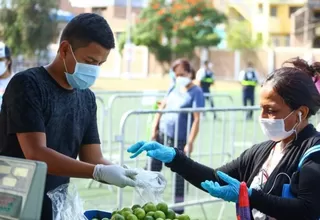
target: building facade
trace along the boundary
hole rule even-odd
[[[253,38],[261,40],[265,46],[271,46],[275,47],[282,46],[290,46],[290,37],[292,25],[290,20],[291,14],[301,8],[306,4],[307,0],[227,0],[229,1],[220,0],[224,5],[224,9],[230,20],[244,20],[248,21],[251,25]],[[216,5],[219,1],[215,1]]]
[[[293,14],[291,18],[292,25],[291,40],[291,46],[297,47],[320,48],[320,0],[309,0],[304,7]]]

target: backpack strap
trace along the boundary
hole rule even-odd
[[[320,145],[316,145],[312,147],[307,150],[304,154],[300,160],[299,164],[298,165],[298,170],[299,172],[301,168],[306,159],[308,159],[313,153],[320,152]]]

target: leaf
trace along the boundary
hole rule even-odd
[[[12,51],[13,55],[18,55],[18,54],[35,56],[37,52],[47,50],[47,47],[58,34],[57,31],[57,22],[55,18],[51,16],[51,10],[57,9],[57,0],[11,0],[11,7],[7,8],[6,6],[9,0],[2,0],[2,8],[0,14],[0,26],[2,26],[4,30],[3,35],[4,40]]]
[[[176,0],[167,5],[165,0],[150,0],[148,7],[144,8],[140,14],[135,26],[132,31],[132,39],[135,44],[147,46],[149,49],[156,57],[159,62],[169,64],[173,53],[177,57],[185,56],[190,57],[192,56],[195,48],[200,46],[205,47],[214,46],[220,43],[220,38],[215,32],[216,26],[226,21],[226,16],[209,5],[211,1],[205,0]],[[162,45],[164,37],[168,40],[168,44]]]

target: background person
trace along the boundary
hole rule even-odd
[[[167,140],[167,145],[174,148],[175,138],[175,130],[178,129],[177,148],[187,153],[191,153],[193,150],[193,145],[199,130],[200,115],[197,111],[191,115],[186,113],[167,113],[162,115],[158,114],[155,117],[152,133],[152,139],[164,144],[164,141]],[[201,88],[195,85],[192,81],[195,77],[192,73],[192,69],[188,60],[184,59],[178,59],[172,64],[172,69],[175,73],[176,81],[175,85],[169,92],[166,98],[162,102],[160,109],[171,110],[175,110],[183,108],[195,108],[204,107],[204,97]],[[177,175],[176,181],[175,203],[184,202],[184,180],[181,176]],[[151,162],[151,171],[160,171],[162,168],[162,162],[158,160],[154,159]],[[178,213],[183,213],[185,209],[174,209]],[[190,115],[191,120],[190,126],[188,129],[188,115]],[[187,137],[188,132],[190,132],[189,137]]]
[[[250,105],[253,106],[255,105],[255,87],[258,85],[259,81],[258,74],[254,68],[252,62],[248,62],[246,69],[242,70],[239,75],[239,80],[242,86],[243,106],[247,106],[248,104],[249,101],[250,103]],[[251,120],[253,117],[253,111],[248,111],[246,118]]]
[[[12,76],[12,62],[10,50],[3,42],[0,42],[0,108],[1,110],[2,98],[2,97],[9,82]]]
[[[311,116],[316,114],[320,107],[320,95],[317,90],[312,79],[317,73],[314,68],[310,68],[307,62],[301,59],[296,59],[290,62],[294,67],[283,67],[276,70],[268,76],[261,90],[260,95],[261,114],[259,119],[263,133],[267,136],[269,140],[255,145],[245,151],[236,159],[214,170],[198,163],[185,156],[179,149],[174,149],[155,142],[139,142],[129,148],[128,152],[133,153],[132,159],[145,150],[148,156],[162,161],[175,172],[197,187],[205,190],[215,197],[231,202],[238,202],[240,182],[245,181],[249,187],[250,205],[252,209],[252,219],[267,219],[271,217],[278,220],[295,219],[319,219],[320,215],[320,187],[320,153],[314,153],[303,163],[299,171],[297,166],[305,152],[312,147],[320,144],[320,135],[308,121]],[[290,183],[290,188],[293,198],[282,198],[283,186]]]
[[[205,61],[202,67],[197,71],[196,75],[196,79],[197,83],[202,89],[204,93],[205,97],[206,100],[209,101],[211,108],[214,108],[214,103],[213,98],[211,95],[210,87],[213,85],[214,85],[214,81],[215,79],[214,74],[212,70],[212,63],[208,61]],[[218,118],[217,117],[216,113],[214,111],[214,119]]]
[[[42,220],[52,219],[52,204],[46,193],[63,184],[69,183],[70,177],[83,178],[93,178],[98,181],[122,187],[135,185],[134,177],[137,173],[133,170],[127,169],[117,165],[113,165],[107,160],[102,155],[97,125],[97,107],[94,93],[89,89],[94,83],[99,74],[100,66],[106,61],[111,49],[115,46],[113,33],[106,20],[102,17],[93,13],[85,13],[77,16],[68,23],[61,36],[58,52],[52,63],[44,67],[35,67],[16,74],[9,83],[3,97],[2,109],[0,115],[0,155],[46,162],[48,168],[42,210]],[[75,158],[79,157],[80,161]]]

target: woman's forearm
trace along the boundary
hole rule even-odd
[[[295,198],[283,198],[278,196],[272,195],[259,191],[253,189],[251,195],[249,199],[251,208],[254,208],[271,217],[278,219],[278,220],[293,219],[305,220],[310,219],[317,219],[317,211],[312,208],[312,204],[308,204],[308,202],[301,199]]]
[[[195,140],[199,131],[199,127],[200,121],[197,117],[197,119],[195,119],[192,125],[189,136],[188,142],[190,143],[194,143]]]
[[[167,167],[171,168],[172,171],[177,173],[189,182],[200,189],[202,189],[201,185],[201,181],[202,182],[206,180],[218,181],[217,176],[216,178],[215,170],[196,162],[189,158],[181,151],[177,149],[175,149],[176,151],[176,155],[174,159],[171,163],[166,163]]]
[[[161,116],[161,114],[159,113],[157,113],[154,118],[152,126],[152,132],[154,132],[158,130],[159,128],[159,124]]]

